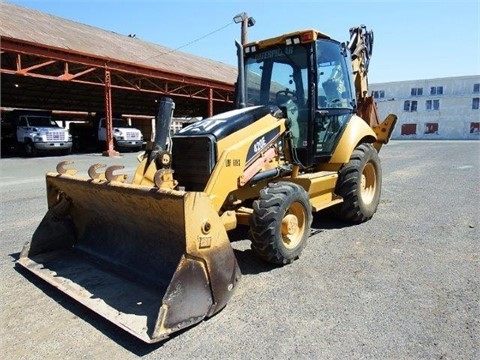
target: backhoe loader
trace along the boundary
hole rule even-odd
[[[249,226],[252,251],[261,259],[277,265],[288,264],[300,257],[309,236],[313,213],[328,208],[341,219],[355,223],[368,221],[376,212],[380,197],[382,174],[378,151],[389,139],[396,121],[396,115],[389,115],[380,125],[372,98],[368,96],[367,72],[373,44],[373,33],[361,26],[350,29],[350,41],[343,44],[316,30],[305,30],[243,45],[236,43],[239,68],[235,109],[194,123],[170,137],[169,128],[175,105],[171,98],[160,98],[154,139],[139,157],[140,162],[131,182],[119,171],[124,167],[95,164],[88,169],[88,176],[78,176],[71,162],[58,163],[57,170],[46,175],[48,211],[22,252],[17,263],[128,332],[148,343],[158,342],[219,312],[227,304],[237,285],[241,275],[227,232],[241,224]]]

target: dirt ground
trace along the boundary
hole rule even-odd
[[[23,245],[31,236],[46,211],[44,172],[55,169],[56,163],[67,158],[75,161],[79,168],[99,161],[124,165],[131,173],[136,165],[135,154],[126,154],[120,158],[105,158],[91,154],[29,159],[12,158],[0,160],[1,223],[0,235],[0,345],[3,359],[160,359],[246,359],[480,359],[480,272],[479,217],[480,141],[393,141],[382,149],[383,187],[380,206],[373,219],[361,225],[346,226],[321,213],[315,215],[312,235],[300,259],[290,265],[275,268],[254,258],[243,228],[231,234],[231,242],[243,275],[236,291],[225,309],[212,318],[155,345],[145,344],[85,308],[51,286],[14,265]]]

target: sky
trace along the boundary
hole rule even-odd
[[[269,0],[246,0],[240,1],[224,0],[73,0],[8,0],[8,2],[125,35],[133,34],[142,40],[236,66],[235,40],[240,40],[241,26],[233,22],[233,16],[244,12],[255,19],[255,25],[248,28],[248,41],[259,40],[302,29],[313,28],[323,32],[340,41],[348,41],[350,27],[362,24],[374,31],[374,47],[369,72],[369,83],[377,83],[458,76],[480,75],[480,0],[434,0],[377,1]]]

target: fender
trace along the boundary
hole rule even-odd
[[[377,137],[373,130],[363,119],[356,115],[353,115],[341,137],[329,162],[329,164],[341,164],[348,163],[351,155],[356,146],[361,142],[366,142],[373,143],[376,141]]]

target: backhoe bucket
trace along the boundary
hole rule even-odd
[[[78,178],[67,174],[49,173],[46,179],[49,210],[20,255],[19,264],[110,321],[146,342],[151,343],[164,339],[174,332],[197,323],[221,310],[229,300],[241,275],[225,229],[209,198],[205,193],[168,190],[122,183]]]

